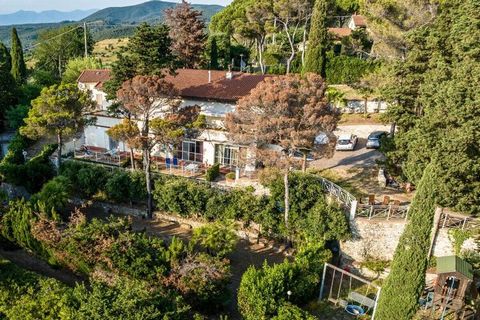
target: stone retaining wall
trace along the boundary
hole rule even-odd
[[[386,260],[392,260],[394,252],[401,236],[405,228],[406,224],[406,220],[369,220],[365,218],[357,218],[353,221],[349,221],[353,236],[353,239],[341,243],[341,250],[345,257],[358,261],[363,261],[368,256],[379,259]],[[454,249],[448,235],[448,229],[439,229],[435,241],[433,248],[433,256],[445,256],[454,254]],[[475,244],[472,245],[472,241],[468,240],[462,245],[462,250],[475,250]]]

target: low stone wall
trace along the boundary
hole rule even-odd
[[[352,231],[353,239],[341,243],[341,251],[346,258],[350,258],[356,261],[363,261],[368,256],[379,259],[386,260],[392,260],[394,252],[401,236],[405,228],[406,224],[406,220],[369,220],[365,218],[357,218],[349,223]],[[453,246],[449,238],[448,229],[439,229],[436,236],[433,251],[433,256],[446,256],[455,254]],[[474,243],[472,247],[472,241],[468,240],[462,245],[462,250],[476,250]]]
[[[124,205],[117,205],[112,203],[99,201],[86,200],[78,198],[70,200],[76,206],[90,206],[102,210],[106,213],[115,213],[125,215],[129,215],[141,217],[146,215],[146,208],[133,207]],[[252,222],[250,224],[248,228],[244,228],[242,222],[236,221],[236,233],[238,237],[252,243],[258,243],[264,246],[289,255],[291,253],[286,251],[286,247],[275,242],[261,237],[259,239],[259,234],[260,226]],[[154,214],[156,218],[177,223],[184,227],[193,229],[201,227],[208,223],[202,221],[173,215],[158,211],[157,210]]]
[[[201,227],[208,223],[192,219],[184,218],[177,216],[175,216],[161,212],[155,212],[155,217],[166,221],[170,221],[175,222],[179,224],[193,229]],[[258,238],[258,232],[254,231],[256,226],[252,226],[252,230],[248,230],[244,229],[241,222],[236,222],[236,234],[241,238],[251,242],[256,242]]]
[[[9,199],[24,198],[28,200],[31,196],[30,194],[24,187],[11,184],[3,182],[0,186],[0,190],[6,194],[8,198]]]

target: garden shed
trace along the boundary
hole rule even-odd
[[[437,258],[437,277],[434,290],[435,296],[435,302],[450,309],[459,309],[463,307],[465,295],[473,280],[473,270],[471,264],[470,264],[458,256],[446,256]]]

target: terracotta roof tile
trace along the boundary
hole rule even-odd
[[[232,72],[232,79],[227,79],[225,71],[211,71],[211,80],[209,83],[209,77],[208,70],[187,69],[178,69],[175,76],[168,74],[165,76],[165,80],[174,84],[182,97],[212,100],[235,101],[246,95],[268,76],[264,75],[252,74],[236,72]],[[96,83],[96,88],[101,90],[104,82],[108,80],[110,76],[110,70],[84,70],[77,81],[84,83]]]
[[[328,31],[332,34],[337,38],[341,38],[346,37],[351,35],[352,31],[350,28],[328,28]]]
[[[84,70],[79,77],[77,81],[83,83],[98,83],[106,81],[110,78],[110,70],[106,69],[93,69],[89,70]]]
[[[354,21],[355,26],[360,27],[366,27],[366,22],[364,16],[360,15],[352,15],[353,23]]]
[[[174,84],[182,97],[218,100],[235,101],[246,95],[268,76],[263,75],[233,72],[231,79],[227,79],[225,71],[211,71],[211,82],[209,82],[209,77],[208,70],[184,69],[178,69],[175,76],[167,75],[165,80]]]

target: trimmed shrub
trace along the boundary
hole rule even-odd
[[[270,319],[279,315],[279,307],[288,302],[295,304],[303,304],[309,301],[316,293],[321,275],[321,267],[331,256],[330,252],[324,249],[322,244],[318,244],[313,247],[308,247],[301,250],[301,254],[297,256],[294,262],[285,261],[282,263],[269,266],[265,263],[262,268],[249,267],[243,275],[238,293],[238,301],[239,309],[245,320]],[[291,291],[291,296],[286,295],[288,291]]]
[[[87,197],[90,197],[102,190],[105,190],[106,183],[109,176],[109,172],[104,168],[100,166],[86,166],[77,171],[77,191]]]
[[[26,161],[24,161],[23,151],[27,149],[34,141],[24,136],[17,132],[12,140],[10,141],[7,154],[5,156],[2,160],[2,164],[22,164]]]
[[[24,163],[22,154],[22,160],[20,161],[15,154],[10,158],[5,158],[0,165],[0,173],[4,181],[19,186],[23,186],[31,193],[37,192],[42,188],[43,184],[55,176],[55,169],[50,160],[51,154],[57,149],[57,144],[45,145],[43,149],[39,154],[28,161],[29,162]],[[21,154],[22,151],[17,150],[16,152]]]
[[[193,235],[190,242],[192,246],[196,246],[207,252],[208,254],[219,257],[225,257],[233,251],[237,242],[237,236],[235,232],[233,223],[229,224],[225,222],[215,222],[196,229],[193,231]]]
[[[53,210],[57,212],[63,210],[68,203],[69,198],[70,199],[73,187],[70,181],[67,177],[61,176],[57,176],[45,184],[43,186],[40,192],[36,194],[32,197],[31,202],[35,205],[40,202],[42,207],[43,205],[45,210],[44,210],[47,214]]]
[[[215,181],[218,176],[219,178],[220,172],[220,164],[219,163],[215,164],[206,170],[205,179],[210,182]]]
[[[320,242],[328,240],[339,240],[343,241],[349,239],[350,237],[349,223],[345,214],[335,203],[327,204],[326,200],[322,196],[311,209],[307,211],[306,215],[302,217],[298,217],[293,223],[298,240],[310,243]]]
[[[101,166],[93,164],[83,163],[79,161],[64,161],[60,170],[60,174],[67,177],[71,182],[74,187],[76,193],[84,197],[91,197],[99,191],[105,191],[105,186],[107,181],[111,174],[108,170]]]
[[[206,211],[206,205],[212,189],[209,185],[182,178],[173,178],[169,179],[160,179],[155,182],[155,187],[153,193],[158,209],[178,214],[182,216],[197,216]]]
[[[316,320],[317,318],[307,312],[296,306],[290,303],[285,303],[279,307],[277,315],[271,320]]]
[[[132,182],[128,173],[121,171],[116,171],[109,177],[106,183],[105,187],[105,191],[108,199],[117,202],[123,203],[131,201],[131,193],[130,186]]]

